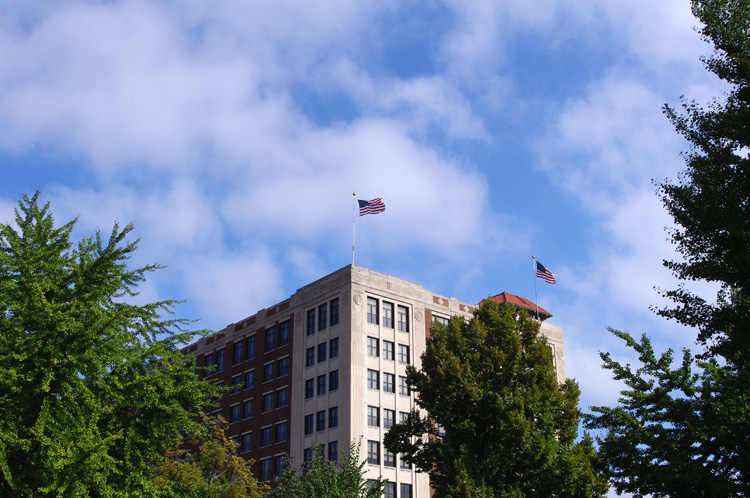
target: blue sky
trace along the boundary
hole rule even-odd
[[[114,220],[135,222],[142,245],[134,263],[160,262],[170,267],[149,279],[138,299],[182,298],[179,315],[200,318],[203,327],[218,329],[288,296],[303,285],[351,263],[352,192],[364,199],[383,197],[388,211],[357,220],[357,264],[420,283],[436,292],[473,303],[502,290],[534,299],[531,254],[557,274],[556,286],[539,282],[539,302],[565,331],[568,375],[581,383],[583,406],[615,403],[618,388],[601,369],[597,352],[605,349],[626,360],[628,353],[605,331],[607,326],[651,335],[657,347],[691,347],[695,333],[655,317],[648,306],[663,303],[653,288],[677,285],[660,261],[675,257],[664,228],[671,223],[655,195],[652,179],[674,178],[684,164],[679,154],[688,148],[661,113],[663,104],[678,104],[681,94],[704,103],[723,91],[698,58],[711,52],[695,32],[688,0],[571,0],[311,2],[87,1],[0,1],[0,7],[0,219],[9,220],[20,195],[40,189],[60,222],[78,215],[81,236],[99,228],[108,233]]]

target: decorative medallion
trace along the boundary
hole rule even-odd
[[[354,294],[353,297],[353,302],[357,305],[361,305],[362,301],[362,295],[360,294]]]
[[[424,318],[422,311],[417,311],[414,313],[414,317],[417,322],[423,322]]]

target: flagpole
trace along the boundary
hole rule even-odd
[[[354,266],[355,262],[355,243],[356,209],[356,193],[353,193],[353,221],[352,244],[352,266]]]
[[[533,265],[533,269],[532,273],[534,281],[535,294],[536,314],[537,320],[539,320],[539,313],[538,298],[537,287],[536,268],[536,264],[535,255],[532,255]]]

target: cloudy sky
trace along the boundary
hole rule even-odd
[[[674,256],[664,228],[671,223],[655,195],[654,179],[675,178],[687,147],[662,114],[663,104],[678,105],[681,94],[704,103],[723,90],[698,59],[711,50],[695,33],[688,0],[590,0],[356,1],[85,1],[63,0],[26,2],[0,0],[0,220],[8,221],[20,195],[40,190],[60,221],[79,216],[79,235],[110,230],[114,221],[135,222],[142,244],[134,263],[158,262],[169,265],[142,288],[140,299],[183,298],[179,315],[200,319],[203,327],[217,329],[284,298],[303,285],[351,263],[353,191],[362,199],[384,198],[387,212],[357,221],[357,264],[420,283],[435,292],[473,303],[504,290],[533,299],[532,253],[558,276],[556,286],[539,281],[539,302],[565,330],[568,373],[582,384],[582,405],[615,403],[616,387],[601,370],[597,351],[609,350],[624,359],[628,353],[607,333],[606,326],[652,335],[657,347],[691,346],[694,334],[656,317],[648,308],[661,302],[653,287],[671,288],[675,283],[660,261]]]

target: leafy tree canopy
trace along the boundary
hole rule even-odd
[[[138,243],[125,241],[134,227],[130,224],[121,230],[116,223],[106,241],[98,233],[73,244],[71,236],[76,220],[56,227],[48,204],[39,206],[39,194],[24,197],[16,211],[15,224],[0,224],[0,496],[151,496],[147,490],[152,477],[153,467],[178,434],[194,430],[196,423],[180,402],[200,408],[217,389],[198,379],[178,347],[194,336],[184,330],[185,320],[161,317],[172,312],[175,301],[161,301],[140,306],[127,303],[147,274],[159,268],[156,264],[132,270],[127,263]]]
[[[408,382],[416,393],[416,403],[430,416],[425,416],[416,411],[410,414],[406,423],[393,426],[385,436],[385,446],[424,472],[429,472],[437,497],[593,497],[606,495],[608,485],[597,469],[597,459],[590,437],[576,443],[580,413],[578,407],[579,388],[573,380],[558,385],[549,347],[545,338],[539,334],[539,323],[531,319],[525,312],[507,304],[500,309],[495,301],[488,299],[478,307],[470,321],[454,318],[447,326],[433,324],[432,335],[421,358],[421,371],[409,366],[407,373]]]

